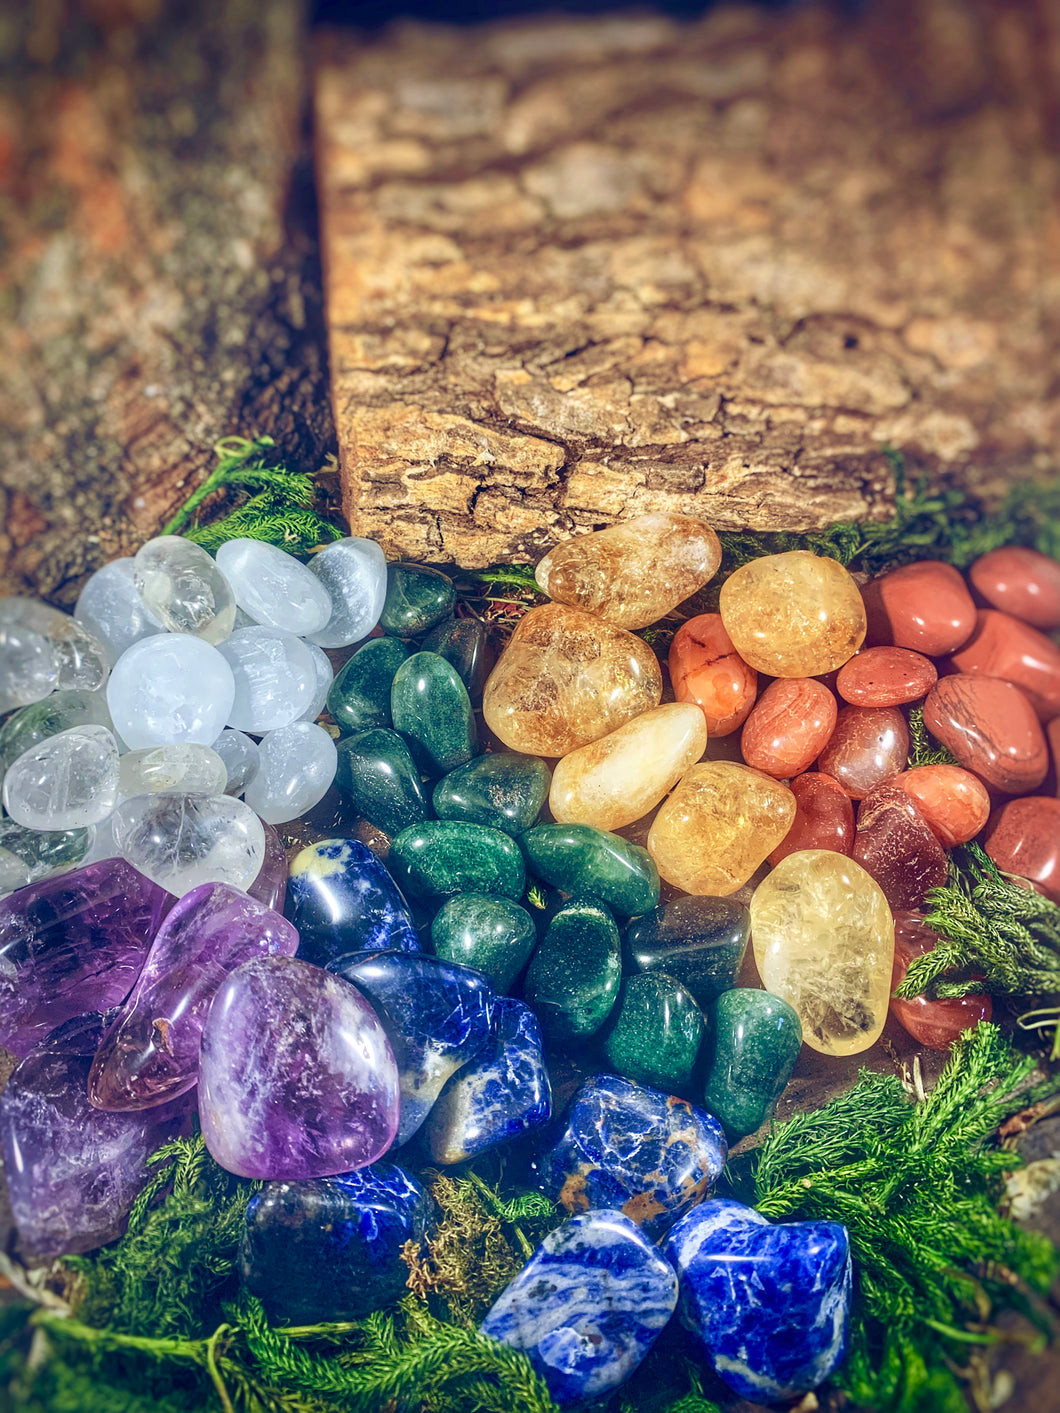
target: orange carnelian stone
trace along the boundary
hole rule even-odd
[[[757,691],[757,672],[738,655],[718,613],[697,615],[683,624],[674,637],[669,654],[668,664],[676,701],[694,701],[704,712],[709,737],[725,736],[736,730],[746,719],[754,704]]]
[[[745,763],[778,779],[789,779],[802,773],[814,762],[830,738],[836,723],[838,710],[835,698],[825,685],[811,678],[789,678],[775,680],[764,691],[748,717],[742,732],[741,749]]]
[[[992,999],[988,994],[970,993],[963,997],[933,1001],[924,996],[908,999],[891,999],[890,1012],[906,1031],[927,1048],[945,1051],[964,1030],[992,1017]],[[895,947],[892,980],[892,992],[901,983],[913,959],[933,950],[940,937],[916,912],[900,911],[895,913]]]
[[[977,777],[960,767],[947,764],[935,764],[915,767],[896,776],[890,783],[906,792],[918,806],[921,813],[944,847],[949,848],[975,838],[986,825],[990,811],[990,798],[986,789]]]
[[[840,669],[836,679],[836,691],[849,704],[865,707],[879,707],[894,706],[916,701],[923,697],[937,681],[937,670],[929,659],[909,649],[881,646],[861,651]]]

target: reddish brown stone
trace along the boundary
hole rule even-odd
[[[1038,891],[1060,904],[1060,800],[1046,796],[1028,796],[1007,802],[992,814],[983,841],[983,847],[1001,871],[1018,875],[1037,885]]]
[[[930,657],[952,653],[970,637],[976,626],[976,609],[961,574],[951,565],[938,561],[923,561],[891,571],[864,585],[861,589],[869,624],[864,646],[888,645],[911,649]]]
[[[807,849],[825,849],[849,856],[851,852],[855,825],[853,807],[850,798],[834,778],[819,772],[808,772],[798,776],[789,783],[796,800],[796,815],[790,830],[783,841],[767,858],[773,867],[790,854]]]
[[[1049,763],[1045,738],[1033,708],[1018,687],[1000,679],[958,673],[940,680],[929,694],[924,707],[924,722],[933,735],[953,753],[961,764],[979,776],[987,786],[1006,794],[1019,794],[1036,790],[1043,783]]]
[[[906,1031],[927,1048],[944,1051],[966,1030],[992,1017],[992,998],[986,993],[971,993],[959,998],[932,1000],[924,995],[909,999],[891,999],[890,1012]],[[913,960],[933,950],[940,937],[918,913],[899,910],[895,915],[895,948],[892,978],[892,991],[902,982]]]
[[[947,856],[936,836],[910,796],[891,782],[879,787],[863,800],[858,810],[857,825],[852,855],[878,883],[892,908],[907,909],[921,907],[931,889],[945,883],[948,873]]]
[[[836,677],[836,690],[847,703],[864,707],[895,706],[916,701],[925,696],[937,679],[937,670],[930,660],[919,653],[903,648],[881,646],[861,651],[841,668]]]
[[[741,750],[746,764],[779,779],[790,779],[800,774],[810,766],[830,739],[836,723],[838,710],[835,697],[822,683],[808,678],[777,679],[767,687],[752,710],[744,726],[741,739]]]
[[[969,640],[952,658],[953,665],[961,672],[1000,678],[1019,686],[1044,722],[1060,713],[1060,648],[1042,633],[1012,615],[992,609],[978,611],[976,630]]]
[[[969,569],[969,577],[976,591],[992,606],[1038,629],[1053,630],[1060,628],[1060,563],[1032,548],[1010,546],[993,550],[974,562]]]
[[[674,638],[670,650],[668,664],[676,701],[694,701],[704,711],[709,737],[726,736],[736,730],[746,719],[754,705],[757,689],[757,672],[738,655],[718,613],[708,613],[692,618],[681,626]]]
[[[908,763],[909,735],[906,719],[898,708],[866,708],[846,706],[839,711],[835,729],[819,760],[820,770],[834,777],[851,798],[861,800],[886,779],[903,771]]]
[[[1060,717],[1056,717],[1045,725],[1045,733],[1051,758],[1050,771],[1052,787],[1055,792],[1060,784]]]
[[[896,777],[891,783],[906,792],[913,800],[943,846],[948,848],[976,837],[986,825],[990,811],[990,797],[982,782],[968,770],[948,764],[937,764],[911,768]]]

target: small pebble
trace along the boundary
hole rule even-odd
[[[214,646],[188,634],[165,633],[143,639],[126,650],[113,669],[107,687],[107,701],[117,733],[130,749],[186,742],[208,745],[216,739],[227,723],[235,698],[235,683],[231,666]]]
[[[111,731],[95,724],[66,729],[29,748],[8,768],[3,781],[3,803],[6,811],[15,822],[29,828],[63,831],[96,824],[109,817],[118,799],[119,777],[118,746]]]
[[[149,540],[138,552],[134,561],[134,582],[146,609],[160,621],[170,633],[191,635],[215,646],[228,637],[235,625],[236,603],[231,588],[212,558],[196,544],[180,536],[168,535]]]
[[[243,731],[260,734],[290,725],[298,720],[310,705],[315,693],[317,670],[307,644],[284,630],[257,626],[234,631],[218,649],[232,671],[235,691],[226,724]]]
[[[260,743],[257,769],[245,786],[244,799],[260,818],[271,824],[284,823],[304,815],[322,800],[335,778],[337,763],[336,746],[329,734],[317,725],[305,722],[294,723],[266,733]]]
[[[319,632],[328,623],[333,611],[331,598],[318,577],[291,555],[278,547],[254,539],[234,539],[221,544],[216,554],[216,563],[230,585],[237,605],[257,623],[267,627],[283,629],[299,637]]]
[[[257,877],[265,857],[265,837],[261,820],[248,805],[227,795],[212,796],[155,794],[139,796],[121,803],[114,812],[114,836],[124,858],[142,874],[177,897],[204,883],[223,882],[245,891]]]
[[[357,537],[350,537],[334,542],[312,556],[308,568],[328,593],[331,603],[331,615],[324,627],[309,635],[314,643],[323,648],[335,648],[347,646],[366,637],[378,623],[386,594],[387,577],[385,558],[379,546],[372,541]]]

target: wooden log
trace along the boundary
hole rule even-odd
[[[800,529],[885,512],[893,485],[881,448],[893,445],[936,474],[991,488],[1048,465],[1057,433],[1053,381],[1056,171],[1048,146],[1053,9],[1041,0],[884,0],[856,21],[823,7],[716,9],[695,24],[633,16],[509,21],[472,29],[404,25],[372,43],[328,33],[317,50],[316,115],[333,395],[348,517],[355,531],[380,540],[389,554],[471,566],[536,557],[563,535],[654,508],[701,514],[720,527]]]

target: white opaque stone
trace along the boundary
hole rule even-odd
[[[124,801],[114,813],[113,834],[124,858],[144,875],[178,897],[203,883],[220,882],[245,890],[256,878],[265,857],[265,832],[260,818],[243,802],[227,796],[149,794]]]
[[[284,630],[257,626],[235,631],[218,649],[230,666],[235,684],[235,693],[226,724],[241,730],[259,734],[296,722],[309,705],[316,683],[316,669],[308,645]]]
[[[378,623],[386,596],[387,578],[385,555],[375,542],[360,537],[349,537],[335,542],[313,556],[308,567],[326,589],[332,604],[332,614],[324,628],[308,636],[321,648],[332,648],[346,646],[365,638]]]
[[[13,624],[0,624],[0,713],[38,702],[51,694],[57,686],[59,673],[58,662],[53,648],[46,638],[32,630]]]
[[[260,625],[287,630],[299,636],[317,632],[326,626],[332,614],[331,600],[322,583],[299,561],[279,547],[257,540],[244,538],[227,541],[217,550],[216,563],[231,586],[238,606]]]
[[[188,741],[209,746],[225,727],[235,696],[235,684],[231,668],[217,648],[190,635],[166,633],[141,640],[126,651],[115,666],[108,684],[107,698],[116,731],[131,750]]]
[[[235,623],[236,604],[232,589],[212,558],[196,544],[180,536],[161,536],[147,542],[137,553],[134,563],[135,584],[146,607],[157,616],[170,632],[190,634],[212,644],[222,642],[231,632]]]
[[[120,760],[119,789],[123,798],[152,793],[183,794],[222,794],[227,784],[227,770],[222,760],[212,748],[198,743],[178,743],[127,752]]]
[[[58,669],[57,686],[61,689],[97,690],[106,683],[110,668],[109,659],[100,641],[73,617],[37,600],[17,597],[0,600],[0,625],[15,625],[28,629],[46,639],[52,647]]]
[[[248,783],[245,792],[246,803],[267,823],[280,824],[299,817],[314,807],[325,795],[335,776],[337,765],[337,751],[334,741],[324,729],[312,723],[298,722],[268,734],[261,740],[258,770]]]
[[[113,734],[103,726],[87,725],[61,731],[23,752],[5,772],[2,799],[7,813],[17,823],[33,829],[60,831],[81,828],[105,820],[114,808],[118,796],[119,754]]]
[[[325,707],[327,696],[335,676],[334,670],[325,652],[314,644],[306,642],[305,645],[312,656],[316,675],[313,695],[309,705],[298,719],[303,721],[315,722]]]
[[[109,563],[89,577],[82,589],[74,611],[74,618],[93,634],[102,645],[112,667],[125,650],[141,639],[166,631],[165,625],[144,603],[135,585],[134,559],[123,557]]]
[[[234,795],[241,794],[247,782],[257,769],[259,758],[259,745],[242,732],[227,727],[212,744],[212,748],[226,766],[227,777],[223,793]]]

